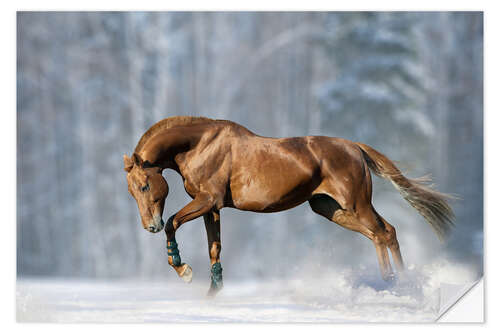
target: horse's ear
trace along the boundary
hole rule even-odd
[[[123,156],[124,166],[124,170],[129,173],[132,168],[134,163],[130,157],[129,158],[126,154],[124,155]]]
[[[134,164],[138,166],[143,167],[144,162],[143,161],[141,157],[136,153],[134,153],[132,157],[132,160]]]

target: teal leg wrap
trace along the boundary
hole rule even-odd
[[[222,271],[222,267],[220,263],[216,263],[212,265],[211,272],[211,285],[210,289],[214,290],[218,290],[222,288],[223,286]]]
[[[168,240],[167,242],[167,250],[168,256],[172,257],[173,266],[180,266],[181,264],[181,259],[179,254],[178,245],[175,239],[171,240]],[[170,244],[169,246],[168,244],[169,242]]]

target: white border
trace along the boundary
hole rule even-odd
[[[266,11],[291,11],[314,10],[320,11],[337,10],[399,10],[420,11],[433,10],[438,11],[443,10],[484,10],[487,1],[472,1],[456,0],[451,2],[424,0],[416,2],[388,1],[384,0],[374,1],[365,1],[355,0],[334,2],[321,0],[308,0],[307,2],[277,1],[262,0],[244,1],[214,0],[208,2],[191,0],[162,2],[150,0],[136,1],[128,0],[99,2],[94,0],[84,1],[76,1],[46,0],[42,2],[34,0],[18,1],[18,6],[13,6],[17,10],[155,10],[175,10],[182,11],[186,10],[213,11],[233,10],[240,11],[251,10]]]
[[[447,325],[403,325],[372,325],[368,324],[348,325],[312,325],[311,329],[322,331],[342,329],[352,330],[362,328],[378,331],[397,330],[404,329],[410,331],[451,329],[455,332],[468,332],[477,328],[493,328],[498,331],[498,321],[494,313],[499,305],[497,299],[492,295],[498,295],[498,266],[494,264],[494,253],[498,253],[498,242],[494,240],[499,234],[498,213],[492,209],[498,205],[493,189],[500,185],[497,169],[500,164],[497,144],[499,137],[498,115],[500,110],[498,100],[493,97],[498,94],[498,80],[500,55],[498,49],[498,37],[500,18],[493,1],[464,1],[442,2],[423,0],[411,3],[396,1],[357,1],[333,2],[309,0],[300,4],[287,1],[267,1],[255,0],[250,2],[218,1],[186,1],[162,3],[155,1],[131,1],[127,0],[102,2],[93,0],[81,1],[63,1],[47,0],[42,2],[38,1],[18,1],[14,3],[3,4],[0,19],[3,49],[0,63],[3,67],[1,81],[3,107],[1,114],[2,164],[2,196],[1,200],[3,213],[1,249],[1,265],[6,268],[1,276],[2,296],[0,311],[3,325],[6,331],[35,329],[42,332],[46,330],[52,332],[72,330],[78,331],[119,329],[122,333],[138,329],[137,325],[59,325],[15,324],[15,290],[16,208],[15,204],[16,182],[15,174],[16,148],[15,142],[16,114],[16,56],[15,52],[16,32],[16,10],[419,10],[485,10],[485,17],[485,143],[485,282],[487,291],[485,325],[477,326],[451,324]],[[223,332],[232,332],[236,330],[268,330],[285,329],[289,331],[302,331],[305,325],[242,325],[226,324],[222,325],[188,325],[178,326],[148,325],[147,329],[152,331],[170,329],[199,329]],[[478,305],[470,303],[471,310]]]

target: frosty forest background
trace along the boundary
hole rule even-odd
[[[160,119],[175,115],[196,115],[236,121],[258,134],[275,137],[313,135],[336,136],[367,143],[396,161],[409,177],[432,174],[438,190],[462,197],[452,203],[457,216],[455,230],[448,242],[441,244],[430,228],[389,183],[374,177],[374,206],[396,228],[404,260],[409,265],[419,266],[442,258],[465,265],[482,276],[483,233],[483,13],[450,13],[316,12],[272,13],[234,12],[116,13],[22,12],[17,14],[17,272],[19,277],[38,276],[73,278],[137,278],[161,280],[179,279],[167,263],[164,233],[152,234],[142,229],[135,200],[128,194],[122,156],[131,153],[143,132]],[[374,246],[360,234],[343,229],[313,213],[307,203],[292,210],[273,214],[258,214],[223,208],[221,215],[222,249],[221,258],[226,281],[233,279],[268,279],[310,275],[320,271],[367,267],[372,274],[379,275]],[[208,282],[209,268],[205,230],[201,218],[184,225],[176,234],[183,260],[193,266],[194,280]],[[171,187],[164,214],[164,220],[190,202],[179,176],[169,169],[163,173]]]

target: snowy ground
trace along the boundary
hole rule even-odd
[[[107,322],[120,323],[143,322],[340,322],[427,322],[436,320],[443,305],[455,296],[448,295],[443,299],[442,282],[458,285],[472,281],[474,277],[467,269],[440,263],[417,270],[413,268],[408,271],[408,278],[398,283],[388,284],[366,271],[344,271],[315,280],[307,279],[297,279],[289,281],[258,281],[242,282],[226,280],[224,289],[213,299],[207,299],[205,295],[209,282],[202,284],[184,284],[180,280],[175,282],[117,281],[48,280],[42,279],[17,279],[17,320],[21,322]]]

